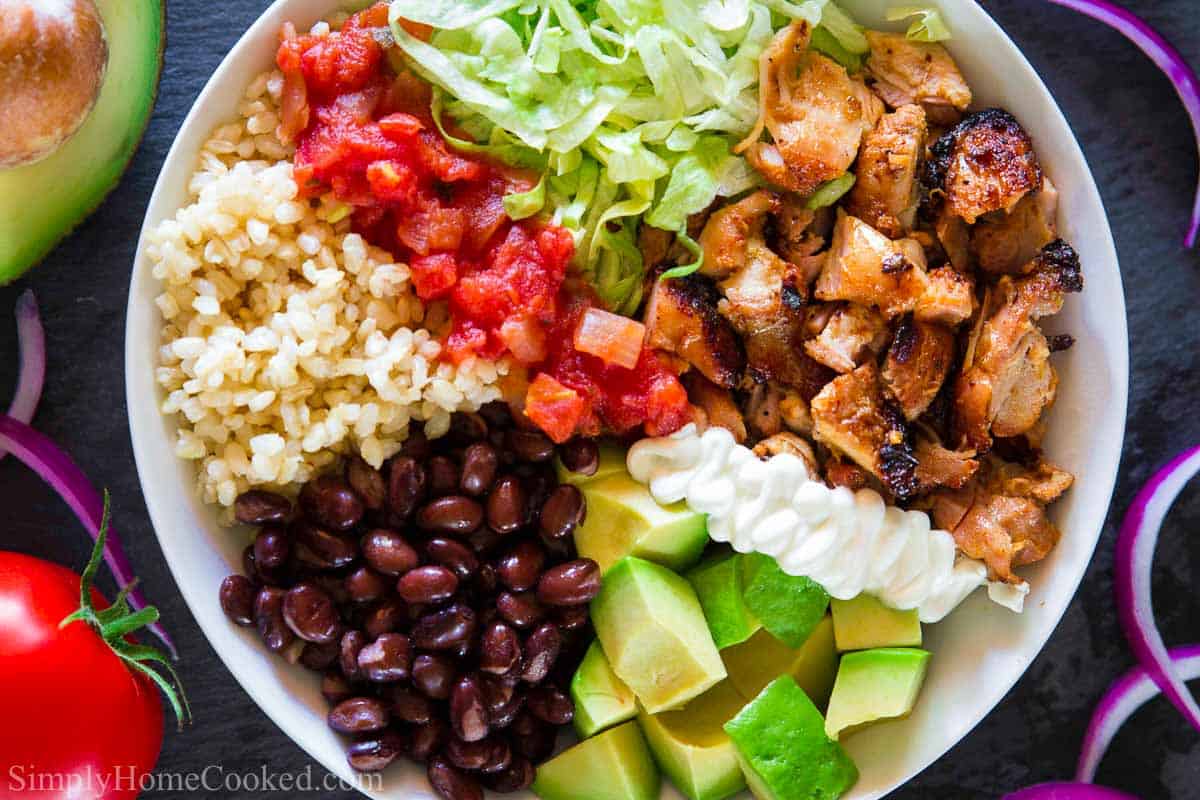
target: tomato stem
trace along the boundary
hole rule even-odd
[[[138,582],[136,578],[123,586],[111,606],[97,612],[92,599],[91,592],[103,553],[108,530],[111,510],[109,493],[105,491],[103,497],[103,515],[93,550],[80,579],[80,608],[64,619],[59,625],[60,629],[78,621],[90,626],[112,650],[130,669],[140,673],[155,683],[167,698],[173,708],[179,731],[192,720],[191,710],[181,681],[170,661],[162,652],[155,648],[130,642],[126,636],[158,621],[160,614],[155,606],[147,606],[135,612],[130,606],[128,598]]]

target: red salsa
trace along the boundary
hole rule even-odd
[[[664,359],[645,347],[635,368],[626,369],[573,349],[573,333],[585,310],[596,303],[587,287],[574,287],[566,279],[575,244],[568,229],[534,219],[513,221],[504,212],[503,197],[533,188],[539,176],[451,149],[430,115],[431,87],[410,72],[396,73],[385,56],[387,5],[379,4],[351,17],[340,30],[324,35],[299,35],[286,25],[276,60],[284,76],[281,132],[295,141],[294,175],[305,198],[329,193],[353,207],[352,228],[409,265],[416,294],[425,301],[446,300],[453,326],[445,342],[444,357],[456,363],[472,356],[493,360],[507,354],[530,369],[532,379],[526,401],[528,415],[558,442],[576,433],[595,435],[604,430],[626,433],[642,425],[651,436],[676,430],[690,418],[686,394]],[[429,35],[414,25],[414,35]]]

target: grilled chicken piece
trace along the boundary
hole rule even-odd
[[[861,220],[839,211],[832,244],[823,269],[816,282],[815,297],[825,301],[848,301],[877,308],[888,318],[912,311],[916,307],[928,284],[924,251],[919,243],[911,239],[891,240]]]
[[[703,254],[702,274],[720,280],[745,267],[747,260],[747,246],[752,239],[761,239],[767,213],[779,207],[778,196],[766,191],[758,191],[735,203],[722,207],[710,216],[701,233],[699,241]]]
[[[860,79],[850,77],[844,67],[807,47],[812,27],[802,19],[779,32],[760,56],[760,114],[758,123],[750,135],[735,148],[736,152],[745,152],[747,159],[773,184],[807,196],[822,183],[842,175],[854,161],[864,135],[873,128],[883,112],[883,105]],[[774,143],[759,141],[764,126]]]
[[[773,436],[781,432],[783,423],[780,407],[781,391],[768,381],[758,380],[749,380],[750,386],[744,405],[744,414],[750,431],[756,439]]]
[[[691,371],[684,374],[681,380],[687,391],[689,400],[702,411],[707,424],[724,428],[730,432],[738,443],[744,442],[747,435],[745,422],[730,390],[714,384],[697,371]]]
[[[816,212],[806,206],[802,198],[789,192],[782,198],[778,208],[774,213],[775,233],[774,249],[786,260],[794,264],[799,264],[815,255],[825,244],[825,238],[815,231],[813,224],[816,218]]]
[[[975,457],[974,450],[959,451],[947,449],[932,438],[918,437],[913,453],[917,461],[916,476],[920,492],[925,493],[940,487],[955,489],[962,488],[976,474],[980,467],[980,463]]]
[[[676,354],[684,359],[715,384],[728,388],[736,386],[742,376],[746,362],[745,351],[730,324],[718,311],[719,294],[709,280],[698,274],[683,278],[659,279],[654,285],[644,316],[649,346]]]
[[[871,308],[850,303],[836,310],[818,336],[805,342],[805,350],[812,358],[839,373],[852,372],[864,358],[883,349],[890,332],[885,319]]]
[[[918,105],[905,105],[884,116],[874,130],[865,137],[856,168],[857,180],[848,197],[847,211],[894,239],[906,236],[914,227],[919,199],[919,170],[924,156],[927,128],[925,112]]]
[[[950,125],[956,122],[972,102],[972,94],[958,67],[945,48],[940,44],[915,42],[898,33],[865,31],[871,51],[866,63],[866,69],[873,79],[872,89],[893,109],[910,104],[921,104],[931,123],[939,125]]]
[[[977,481],[957,492],[941,491],[935,496],[932,516],[936,526],[951,532],[960,551],[969,557],[982,560],[987,566],[992,579],[1018,584],[1022,580],[1012,572],[1013,568],[1034,563],[1046,557],[1060,538],[1060,532],[1049,520],[1043,507],[1031,499],[992,493],[982,488]]]
[[[927,273],[928,282],[924,293],[918,301],[914,310],[915,317],[919,320],[954,327],[969,319],[974,314],[975,306],[973,280],[949,266],[942,266]]]
[[[1050,179],[1044,176],[1041,189],[1023,197],[1009,213],[997,212],[982,219],[971,231],[970,244],[982,269],[992,273],[1021,274],[1023,269],[1029,266],[1040,250],[1056,238],[1056,222],[1058,194]]]
[[[825,465],[826,482],[830,488],[844,487],[854,491],[867,487],[870,482],[871,474],[856,464],[849,463],[839,458],[830,458]]]
[[[818,477],[820,473],[816,458],[811,444],[793,433],[787,432],[781,432],[760,441],[751,451],[759,458],[765,460],[780,454],[788,454],[796,457],[803,461],[810,477]]]
[[[971,248],[971,228],[962,218],[951,213],[946,204],[942,201],[934,223],[934,233],[950,264],[960,273],[970,273],[974,267],[974,257]]]
[[[812,400],[811,409],[814,422],[814,437],[838,454],[843,454],[878,478],[888,490],[901,499],[911,496],[916,490],[915,470],[917,462],[907,444],[906,433],[900,416],[885,406],[877,369],[873,362],[868,362],[851,373],[835,378]]]
[[[667,262],[668,254],[674,239],[674,234],[643,223],[638,229],[638,248],[641,253],[645,267],[650,270]]]
[[[953,332],[942,326],[906,318],[899,326],[887,355],[882,372],[883,383],[888,396],[894,400],[908,421],[912,421],[924,413],[937,395],[951,367],[955,352],[955,337]]]
[[[1074,484],[1074,475],[1040,459],[1036,464],[1031,467],[992,459],[992,464],[988,484],[989,489],[995,493],[1031,499],[1045,505],[1055,501]]]
[[[814,422],[811,415],[809,401],[802,396],[799,392],[792,389],[784,389],[779,405],[782,422],[790,430],[804,436],[812,436]]]
[[[1009,437],[1024,433],[1035,426],[1043,411],[1052,404],[1056,393],[1057,377],[1049,362],[1049,348],[1045,337],[1035,323],[1038,318],[1057,313],[1062,307],[1066,293],[1081,291],[1083,283],[1077,253],[1064,242],[1058,240],[1043,248],[1026,277],[1016,280],[1006,275],[1000,279],[964,365],[955,387],[955,428],[967,444],[983,453],[990,448],[992,436]]]
[[[944,190],[946,209],[973,225],[979,217],[992,212],[1012,209],[1026,194],[1042,185],[1042,173],[1031,139],[1013,116],[1002,109],[992,108],[972,114],[938,139],[931,149],[931,157],[926,164],[924,179],[928,190]]]

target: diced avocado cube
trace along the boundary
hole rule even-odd
[[[745,604],[740,555],[726,551],[707,559],[686,574],[696,592],[717,647],[721,650],[745,641],[763,626]]]
[[[591,475],[586,475],[570,471],[562,464],[561,460],[556,459],[555,464],[557,476],[560,483],[567,483],[582,487],[584,485],[613,475],[626,473],[626,448],[614,442],[606,440],[599,444],[599,459],[596,472]]]
[[[587,738],[602,730],[634,718],[637,713],[636,699],[629,687],[616,676],[608,662],[598,641],[591,644],[572,679],[570,693],[575,705],[574,725],[581,738]]]
[[[800,648],[790,648],[765,630],[760,631],[747,641],[721,652],[731,683],[748,700],[753,699],[771,682],[782,675],[791,675],[818,708],[825,709],[837,674],[838,656],[834,644],[833,624],[830,618],[825,616]]]
[[[858,770],[849,756],[838,743],[826,735],[821,714],[805,693],[789,675],[775,680],[724,727],[734,744],[751,792],[760,800],[835,800],[852,787],[858,778]]]
[[[661,788],[659,773],[636,722],[630,721],[585,740],[538,767],[532,791],[545,800],[658,800]]]
[[[727,681],[723,681],[679,710],[652,715],[643,712],[637,717],[656,762],[681,793],[692,800],[722,800],[744,790],[746,785],[732,742],[722,726],[741,710],[746,701]]]
[[[926,674],[930,657],[930,652],[913,648],[879,648],[845,654],[842,658],[828,709],[825,727],[829,737],[840,738],[876,721],[904,717],[912,710]]]
[[[698,561],[708,541],[706,517],[690,510],[682,501],[665,507],[658,504],[645,486],[623,472],[589,482],[581,486],[587,502],[587,517],[575,532],[576,549],[581,557],[594,559],[604,573],[624,556],[631,555],[658,563],[677,571],[687,569]]]
[[[807,577],[787,575],[774,559],[759,553],[742,555],[745,604],[766,629],[790,647],[797,648],[801,646],[824,616],[829,604],[829,596],[821,586]]]
[[[725,678],[726,673],[693,589],[686,579],[659,565],[635,557],[626,557],[616,564],[604,578],[600,592],[591,605],[592,620],[605,655],[615,674],[631,688],[646,711],[652,714],[681,707]]]
[[[838,650],[843,652],[884,647],[919,647],[922,643],[922,632],[918,611],[914,609],[905,611],[889,608],[871,595],[861,595],[851,600],[831,599],[831,606],[835,638]]]

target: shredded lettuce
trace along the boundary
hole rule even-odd
[[[527,192],[507,194],[503,199],[503,204],[507,215],[514,220],[519,220],[534,216],[542,210],[545,204],[546,194],[546,179],[544,174],[535,187]]]
[[[818,27],[813,30],[810,42],[811,48],[829,57],[852,73],[858,72],[862,69],[865,59],[865,55],[851,52],[844,48],[834,36],[825,27]]]
[[[806,202],[806,207],[811,210],[815,210],[835,204],[853,187],[856,181],[856,176],[849,171],[840,176],[820,184]]]
[[[752,129],[758,114],[758,58],[778,28],[797,18],[822,27],[849,54],[866,51],[861,30],[829,0],[428,0],[392,0],[390,12],[391,32],[413,69],[449,97],[437,96],[434,114],[440,126],[443,109],[473,141],[447,136],[451,145],[545,173],[545,181],[532,191],[505,198],[510,214],[534,214],[543,209],[576,235],[576,265],[612,310],[632,314],[640,300],[645,267],[637,245],[638,227],[644,223],[670,231],[685,231],[688,216],[706,208],[717,196],[732,196],[758,185],[757,175],[730,147]],[[435,29],[428,43],[411,35],[398,23],[404,18]]]
[[[938,42],[947,40],[951,38],[951,33],[937,8],[931,7],[903,6],[891,9],[887,12],[886,19],[890,21],[898,21],[913,17],[917,17],[906,30],[906,38],[914,41],[929,42]]]

